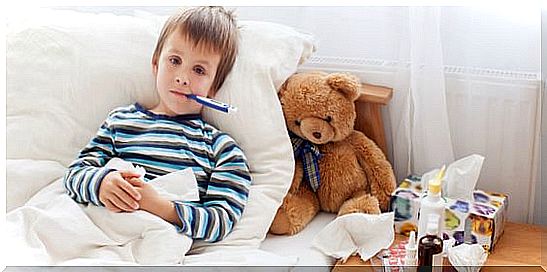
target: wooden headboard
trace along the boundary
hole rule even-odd
[[[355,103],[357,116],[355,123],[355,129],[361,131],[378,145],[387,157],[387,149],[384,126],[381,114],[381,106],[386,105],[391,100],[393,92],[391,88],[387,87],[362,83],[361,94]]]

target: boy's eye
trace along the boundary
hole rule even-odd
[[[170,57],[169,60],[170,63],[174,65],[178,65],[182,63],[181,62],[180,58],[176,57]]]
[[[194,66],[194,70],[197,74],[201,75],[204,75],[205,73],[206,72],[204,68],[200,66],[196,66],[195,68]]]

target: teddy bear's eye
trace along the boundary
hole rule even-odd
[[[296,120],[294,121],[297,126],[300,126],[301,122],[298,120]]]
[[[330,116],[328,116],[324,119],[325,121],[330,123],[332,121],[332,117]]]

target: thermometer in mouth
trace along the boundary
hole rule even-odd
[[[226,113],[232,113],[237,111],[237,108],[233,106],[205,97],[199,96],[192,94],[186,94],[187,97],[203,105],[216,110]]]

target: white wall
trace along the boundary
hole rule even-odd
[[[538,73],[540,69],[540,15],[539,10],[517,7],[512,14],[507,8],[496,10],[474,7],[442,7],[441,30],[445,65],[465,66]],[[401,25],[407,22],[405,7],[237,7],[240,19],[264,20],[287,24],[315,34],[319,41],[319,49],[316,55],[389,60],[399,59],[399,50],[396,46]]]

